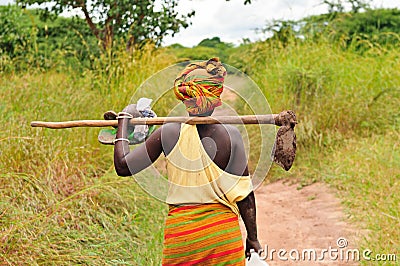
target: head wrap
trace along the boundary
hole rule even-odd
[[[189,114],[196,115],[207,113],[222,104],[220,97],[223,90],[223,85],[226,74],[226,70],[218,58],[211,58],[210,60],[202,62],[192,63],[187,66],[178,76],[175,80],[174,85],[174,92],[178,100],[183,101]]]

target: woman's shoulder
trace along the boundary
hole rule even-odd
[[[181,125],[180,123],[166,123],[160,127],[162,133],[170,134],[174,134],[175,135],[180,133]]]
[[[242,143],[242,138],[241,133],[237,127],[233,125],[221,124],[215,124],[217,125],[212,125],[214,126],[212,131],[209,137],[211,137],[220,148],[231,149],[229,148],[234,147],[238,144]]]
[[[224,135],[230,139],[234,142],[236,140],[241,140],[242,138],[241,133],[237,127],[233,125],[225,124],[226,125],[218,124],[216,132],[218,137]]]
[[[168,123],[163,125],[159,128],[161,136],[160,136],[163,149],[165,155],[169,154],[178,141],[180,135],[181,125],[180,123]]]

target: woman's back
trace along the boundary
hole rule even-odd
[[[206,152],[210,159],[221,169],[231,174],[238,175],[248,175],[247,164],[247,160],[243,143],[239,130],[235,127],[230,125],[213,124],[211,125],[197,125],[197,133]],[[167,156],[172,150],[178,142],[181,132],[181,124],[167,124],[162,127],[161,135],[164,155]]]
[[[221,152],[221,147],[230,143],[232,147],[224,147],[225,150],[229,149],[236,153],[237,149],[235,149],[237,145],[230,141],[229,135],[229,131],[222,127],[197,127],[193,125],[182,124],[180,128],[180,132],[178,140],[170,152],[166,156],[168,181],[168,194],[166,202],[173,205],[192,204],[220,203],[232,209],[235,214],[239,216],[239,212],[236,202],[241,200],[249,194],[252,190],[251,178],[247,175],[243,176],[243,168],[240,174],[226,172],[222,165],[222,163],[230,167],[230,161],[234,161],[235,153],[227,151],[227,153]],[[219,166],[214,162],[219,160],[222,162]],[[206,141],[206,146],[202,143]],[[203,139],[200,138],[203,133]]]

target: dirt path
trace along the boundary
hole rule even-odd
[[[267,261],[271,265],[359,265],[350,257],[351,261],[340,260],[340,254],[344,254],[343,258],[346,258],[346,251],[357,248],[355,246],[356,235],[355,231],[346,221],[339,199],[334,196],[334,192],[324,184],[320,183],[316,183],[298,190],[296,184],[291,184],[287,182],[280,181],[275,183],[270,184],[259,187],[256,191],[258,233],[261,244],[268,253]],[[294,249],[298,250],[301,259],[304,249],[316,249],[317,260],[307,260],[309,253],[305,253],[306,257],[306,261],[296,260],[291,260],[290,253],[293,258],[297,256],[296,251],[291,251]],[[345,238],[348,242],[348,246],[342,249],[339,248],[337,242],[338,238]],[[333,251],[331,260],[329,253],[325,253],[325,260],[319,260],[323,249],[329,250],[330,246]],[[287,253],[282,255],[288,261],[280,260],[277,253],[279,249],[285,249]],[[272,261],[271,254],[272,249],[277,250],[273,255]],[[339,255],[339,259],[334,259],[337,254]],[[339,249],[336,254],[333,249]],[[241,226],[244,229],[243,223]]]

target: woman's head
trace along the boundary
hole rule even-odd
[[[220,96],[223,90],[224,79],[226,76],[226,70],[218,58],[212,58],[207,61],[189,64],[177,77],[174,84],[174,90],[176,97],[184,103],[189,114],[194,115],[202,115],[211,113],[214,109],[222,104],[221,101]]]

